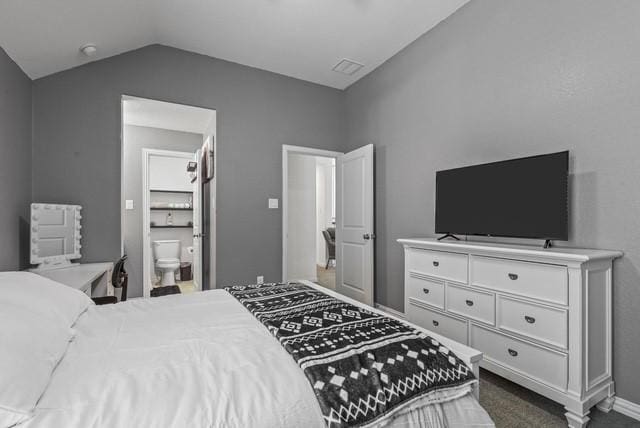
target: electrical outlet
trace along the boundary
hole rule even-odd
[[[264,276],[260,275],[261,276],[257,276],[257,284],[263,284],[264,282]]]

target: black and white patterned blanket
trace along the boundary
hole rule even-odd
[[[232,286],[225,289],[241,303],[274,335],[302,369],[314,390],[328,427],[361,426],[380,421],[404,405],[438,391],[457,388],[476,382],[473,373],[466,364],[436,340],[402,322],[345,302],[300,283]]]

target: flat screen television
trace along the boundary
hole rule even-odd
[[[560,152],[441,171],[436,172],[436,196],[435,229],[438,234],[453,234],[530,238],[550,240],[568,240],[568,173],[569,151]]]

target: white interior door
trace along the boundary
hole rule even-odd
[[[201,150],[198,150],[194,155],[194,160],[197,164],[197,176],[193,186],[193,256],[192,266],[194,285],[196,290],[202,290],[202,251],[201,228],[202,211],[201,191],[202,187]]]
[[[338,157],[336,169],[336,258],[337,262],[336,275],[336,291],[347,296],[372,306],[374,302],[374,182],[373,144],[370,144]]]

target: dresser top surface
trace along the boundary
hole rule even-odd
[[[584,262],[596,260],[613,259],[623,256],[622,251],[612,250],[586,249],[576,248],[564,248],[560,247],[544,248],[537,246],[495,243],[472,241],[439,241],[435,238],[409,238],[405,239],[398,239],[398,242],[404,246],[444,251],[486,255],[493,255],[517,257],[534,257],[561,261]]]

